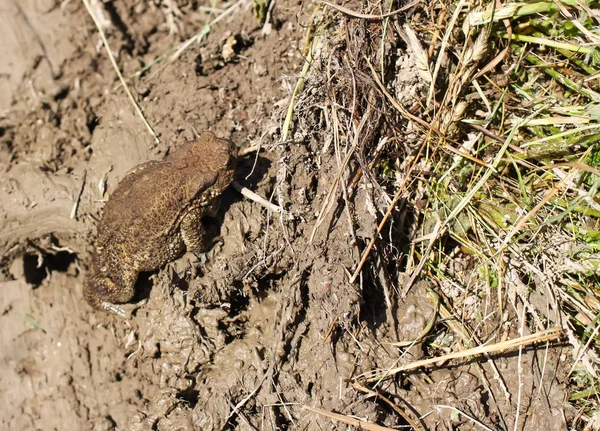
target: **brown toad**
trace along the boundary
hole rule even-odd
[[[117,304],[130,301],[135,293],[135,285],[139,272],[155,270],[178,257],[186,250],[198,253],[205,251],[207,244],[202,217],[215,214],[219,204],[219,196],[232,182],[236,161],[236,147],[231,141],[220,139],[210,132],[204,132],[195,140],[184,143],[161,161],[149,161],[134,168],[119,183],[105,205],[102,218],[99,224],[90,271],[84,283],[84,296],[88,303],[94,307],[119,314],[125,314]]]

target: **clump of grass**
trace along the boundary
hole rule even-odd
[[[382,260],[397,272],[389,274],[396,293],[386,291],[388,306],[408,293],[417,280],[428,280],[437,290],[451,316],[460,317],[462,329],[447,324],[447,330],[468,335],[467,339],[491,342],[504,332],[539,332],[558,325],[569,348],[570,402],[581,412],[571,427],[586,425],[600,411],[597,380],[600,369],[600,238],[598,189],[600,185],[600,87],[600,31],[597,1],[512,3],[496,9],[493,3],[472,3],[458,0],[414,5],[408,14],[388,14],[399,8],[393,3],[371,3],[372,10],[328,4],[318,11],[317,33],[326,32],[302,72],[303,91],[298,86],[288,112],[286,128],[318,134],[312,116],[298,115],[292,127],[292,114],[319,105],[323,140],[330,135],[339,171],[321,208],[313,232],[323,228],[323,217],[339,205],[344,207],[351,236],[358,242],[362,259],[349,269],[351,283],[361,275],[376,278],[375,261]],[[370,190],[370,201],[380,221],[372,241],[358,238],[354,229],[360,223],[353,200],[358,186]],[[400,273],[408,274],[408,282],[400,285]],[[492,313],[484,317],[476,309],[487,309]],[[400,67],[408,61],[412,65],[408,72]]]

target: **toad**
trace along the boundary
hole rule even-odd
[[[218,210],[220,194],[232,183],[236,161],[237,149],[231,141],[218,138],[211,132],[204,132],[195,140],[184,143],[160,161],[149,161],[139,165],[125,175],[107,201],[97,231],[90,271],[84,283],[84,297],[91,306],[124,316],[124,311],[117,304],[129,302],[134,296],[136,281],[140,272],[156,270],[179,257],[186,250],[196,253],[205,252],[208,244],[205,228],[201,221],[204,216],[214,216]]]

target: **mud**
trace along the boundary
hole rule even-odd
[[[434,311],[421,283],[406,298],[387,305],[377,274],[367,274],[354,285],[347,282],[362,250],[349,233],[344,213],[332,210],[309,242],[317,214],[338,171],[338,161],[318,135],[297,130],[292,139],[281,143],[281,125],[304,58],[302,51],[304,30],[310,19],[296,1],[278,1],[272,12],[272,27],[266,29],[255,19],[250,1],[214,27],[205,41],[193,44],[174,62],[162,61],[129,85],[161,141],[155,144],[119,85],[91,20],[81,2],[7,1],[0,13],[0,25],[9,29],[1,54],[8,60],[0,71],[0,168],[2,172],[0,247],[0,429],[187,430],[255,429],[326,430],[346,427],[301,409],[306,404],[394,427],[407,423],[384,403],[355,389],[347,379],[367,371],[417,359],[429,354],[419,342],[404,353],[389,343],[418,337]],[[105,198],[129,169],[144,160],[161,158],[165,152],[204,129],[233,140],[242,148],[260,143],[264,151],[244,158],[235,179],[285,209],[293,218],[273,214],[231,189],[225,193],[221,210],[213,223],[216,244],[205,256],[185,256],[155,273],[142,275],[130,320],[91,310],[82,299],[82,283],[89,264],[90,246]],[[411,405],[413,419],[425,429],[481,429],[451,408],[459,409],[494,429],[513,428],[517,392],[521,384],[521,429],[565,429],[564,370],[558,366],[561,352],[554,349],[548,352],[532,350],[499,358],[501,376],[485,361],[415,373],[382,384],[380,389],[397,405]],[[105,19],[110,44],[126,77],[201,29],[207,16],[181,1],[181,15],[174,13],[177,2],[123,2],[92,2]],[[361,245],[373,236],[377,222],[362,188],[355,197],[361,218],[355,227]],[[541,391],[552,403],[531,411]]]

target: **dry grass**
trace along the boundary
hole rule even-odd
[[[600,410],[598,395],[600,308],[600,241],[598,189],[600,157],[596,143],[600,137],[599,51],[594,46],[600,41],[598,4],[588,1],[544,2],[498,6],[458,1],[417,3],[403,13],[396,13],[402,6],[395,3],[348,3],[341,7],[323,2],[314,13],[305,48],[306,60],[286,117],[284,137],[295,133],[332,143],[339,170],[314,223],[314,231],[325,228],[321,222],[335,208],[343,205],[352,239],[357,217],[355,207],[358,188],[369,191],[369,203],[375,210],[380,224],[372,240],[357,238],[363,257],[350,272],[350,282],[362,277],[377,278],[376,260],[383,259],[390,272],[394,292],[385,292],[389,302],[404,297],[418,280],[428,280],[440,297],[442,311],[456,319],[437,326],[437,333],[451,332],[460,343],[442,346],[442,350],[459,350],[560,327],[569,352],[568,365],[569,400],[581,414],[569,425],[574,428],[593,427],[591,420]],[[321,124],[314,128],[315,109]],[[406,275],[409,283],[399,282]]]

